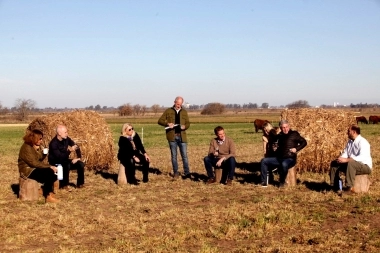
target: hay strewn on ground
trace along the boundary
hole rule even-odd
[[[111,167],[115,157],[114,150],[114,142],[111,131],[104,118],[97,113],[92,111],[80,110],[70,112],[58,113],[40,117],[32,121],[27,128],[28,130],[37,129],[41,130],[44,134],[43,145],[47,147],[51,140],[56,134],[56,128],[59,123],[67,126],[69,137],[75,141],[80,147],[82,153],[82,157],[86,164],[86,170],[107,170]]]
[[[329,171],[330,163],[333,159],[337,158],[347,142],[347,130],[350,125],[356,123],[356,121],[353,113],[345,111],[339,110],[311,109],[289,109],[283,111],[281,114],[281,119],[285,119],[289,121],[291,129],[296,130],[306,139],[308,143],[306,147],[299,153],[296,167],[297,171],[302,172],[308,171],[325,173]]]

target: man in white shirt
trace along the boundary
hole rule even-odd
[[[360,127],[355,124],[350,126],[347,132],[349,140],[343,152],[340,157],[335,160],[331,162],[330,173],[330,184],[334,187],[338,186],[339,176],[339,171],[342,171],[346,173],[346,186],[345,190],[355,194],[354,184],[355,180],[355,175],[371,174],[372,168],[372,160],[370,152],[370,145],[368,141],[360,135]]]

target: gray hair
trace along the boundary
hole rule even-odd
[[[290,123],[286,120],[281,120],[279,123],[279,125],[280,127],[285,124],[289,124]]]

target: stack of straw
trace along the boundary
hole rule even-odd
[[[85,161],[87,170],[94,170],[99,171],[111,169],[115,156],[114,147],[114,142],[111,131],[104,118],[97,113],[92,111],[80,110],[76,110],[76,111],[52,114],[51,114],[37,118],[31,122],[27,128],[27,130],[39,129],[44,133],[43,146],[47,147],[51,140],[56,134],[56,129],[57,125],[62,124],[66,126],[68,130],[69,137],[75,141],[81,149],[82,155],[82,159]]]
[[[296,130],[307,140],[308,144],[298,155],[296,168],[298,172],[304,172],[308,171],[315,172],[324,173],[329,171],[331,161],[337,158],[344,148],[348,140],[347,134],[347,130],[351,125],[356,123],[356,121],[353,113],[347,111],[337,110],[313,109],[286,109],[281,114],[281,119],[286,119],[290,124],[291,129]]]

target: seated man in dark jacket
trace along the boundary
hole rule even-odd
[[[278,139],[278,147],[275,153],[275,157],[269,157],[261,159],[261,177],[262,183],[260,184],[264,187],[268,186],[267,185],[267,178],[268,168],[272,167],[272,168],[276,167],[279,169],[280,179],[280,188],[285,187],[286,185],[285,181],[288,173],[288,169],[293,167],[296,163],[297,156],[297,152],[304,148],[307,144],[306,140],[296,131],[291,130],[288,121],[282,120],[279,125],[280,125],[281,133],[277,135]]]
[[[49,145],[49,151],[48,160],[50,165],[54,165],[61,164],[63,168],[63,180],[60,181],[60,188],[68,190],[69,180],[69,171],[76,168],[78,177],[77,178],[77,188],[82,188],[84,185],[84,164],[81,160],[81,152],[78,145],[75,144],[75,143],[68,135],[66,126],[62,125],[58,125],[56,131],[57,135],[52,139]],[[70,153],[75,151],[77,158],[71,159],[69,157]]]

